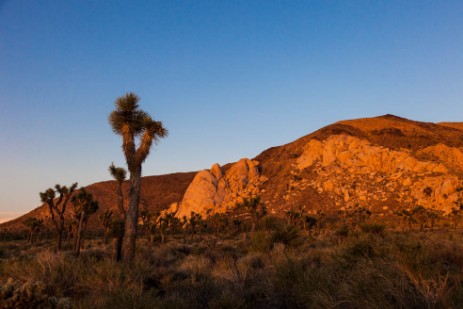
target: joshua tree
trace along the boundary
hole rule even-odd
[[[66,224],[66,230],[67,242],[70,243],[71,239],[75,233],[74,230],[77,225],[77,222],[74,220],[72,220]]]
[[[425,224],[428,222],[429,218],[427,209],[422,206],[416,206],[413,210],[413,215],[420,225],[420,231],[423,231],[424,229]]]
[[[201,224],[202,219],[202,215],[194,212],[193,210],[191,213],[191,215],[188,221],[190,227],[191,237],[192,241],[193,239],[194,233],[196,232],[196,228]]]
[[[249,212],[251,214],[252,222],[251,232],[255,232],[256,226],[259,220],[267,214],[267,210],[265,206],[264,205],[260,207],[259,206],[260,202],[260,198],[258,195],[257,197],[253,197],[249,199],[243,199],[242,207],[243,205]]]
[[[182,235],[183,243],[187,242],[186,241],[186,236],[188,224],[188,220],[186,216],[184,215],[181,220],[182,231]]]
[[[437,220],[438,220],[442,217],[443,211],[436,210],[430,209],[429,208],[427,214],[430,224],[431,231],[433,231]]]
[[[83,240],[82,239],[82,235],[84,231],[90,215],[94,214],[98,209],[98,202],[94,200],[92,194],[88,192],[82,187],[77,194],[72,197],[71,201],[74,206],[75,214],[77,221],[78,219],[77,228],[77,232],[75,238],[74,253],[75,251],[76,256],[79,256]]]
[[[109,122],[112,128],[115,133],[122,136],[122,147],[130,175],[128,216],[126,220],[125,231],[127,236],[124,241],[124,259],[128,264],[133,260],[135,253],[135,246],[137,234],[138,218],[138,212],[140,196],[142,168],[142,163],[146,160],[153,142],[157,142],[161,138],[166,137],[168,133],[161,121],[155,121],[144,111],[139,109],[138,101],[139,97],[133,93],[128,93],[121,97],[117,98],[115,102],[116,108],[109,116]],[[136,147],[136,139],[140,139]]]
[[[180,229],[181,231],[182,225],[181,220],[178,218],[172,215],[171,215],[169,220],[169,224],[170,230],[172,237],[177,234]]]
[[[309,236],[311,235],[311,231],[315,226],[318,220],[315,217],[306,215],[304,218],[304,226],[307,228],[307,232]]]
[[[49,206],[50,215],[57,232],[57,249],[61,250],[62,239],[63,233],[65,229],[65,219],[64,214],[68,203],[73,193],[77,186],[77,183],[73,183],[69,188],[65,186],[61,186],[57,184],[54,189],[50,188],[45,191],[40,193],[41,201]],[[59,199],[55,200],[57,192],[58,194],[58,198]]]
[[[117,190],[116,188],[118,200],[118,208],[120,212],[121,219],[125,220],[126,212],[125,212],[123,200],[122,185],[126,178],[126,171],[125,169],[121,167],[116,167],[113,162],[109,167],[109,171],[112,177],[116,180],[117,184]]]
[[[115,238],[116,240],[115,245],[114,256],[116,261],[118,262],[121,260],[122,256],[122,241],[124,233],[124,223],[122,220],[114,218],[112,222],[111,221],[110,231],[111,237]]]
[[[148,237],[150,232],[151,225],[151,221],[152,215],[146,208],[145,210],[141,211],[140,217],[141,217],[143,225],[142,224],[142,228],[141,235]]]
[[[25,225],[29,228],[28,243],[32,243],[31,244],[35,243],[37,236],[39,232],[43,225],[43,220],[35,218],[36,217],[30,217],[25,220],[24,225]]]
[[[109,233],[110,229],[112,220],[113,211],[108,209],[104,212],[100,214],[98,218],[104,228],[104,240],[107,245],[108,242]]]
[[[118,203],[117,204],[119,211],[119,219],[114,219],[111,224],[112,235],[116,238],[115,249],[115,253],[116,261],[120,261],[122,254],[122,246],[124,235],[125,224],[127,216],[124,206],[123,194],[122,189],[122,185],[126,178],[126,170],[121,167],[116,167],[113,162],[109,167],[109,171],[112,177],[116,180],[117,186],[116,190]]]
[[[166,232],[169,225],[169,222],[170,216],[166,215],[165,217],[159,217],[159,222],[158,220],[159,225],[159,229],[161,237],[161,242],[164,243],[166,239]]]
[[[343,217],[344,224],[348,223],[354,228],[358,225],[363,223],[367,221],[371,215],[371,212],[366,208],[362,206],[359,207],[358,204],[355,206],[351,206],[346,208],[341,214],[344,218]]]
[[[317,233],[320,234],[321,230],[321,229],[324,225],[326,220],[326,215],[323,211],[319,209],[317,212],[316,223]]]
[[[218,236],[219,232],[225,232],[228,228],[229,220],[227,216],[225,214],[221,213],[215,213],[207,217],[207,221],[215,236]]]

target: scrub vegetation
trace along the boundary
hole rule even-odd
[[[88,233],[79,256],[75,256],[71,242],[63,243],[62,251],[57,251],[53,239],[40,234],[33,244],[26,238],[20,241],[4,241],[0,243],[0,302],[4,308],[125,308],[461,308],[463,304],[463,232],[444,220],[422,226],[421,222],[409,226],[403,231],[401,226],[383,225],[366,213],[341,213],[333,217],[320,214],[324,224],[317,224],[317,215],[308,220],[298,220],[298,215],[289,210],[283,219],[266,214],[256,221],[250,208],[243,205],[233,217],[215,213],[206,219],[195,213],[194,220],[180,220],[171,216],[160,221],[161,216],[144,214],[156,222],[147,223],[149,230],[140,225],[134,264],[116,262],[114,246],[118,243],[117,235],[112,235],[113,241],[106,244],[102,224],[100,233]]]

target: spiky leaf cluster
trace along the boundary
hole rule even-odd
[[[26,226],[34,230],[39,228],[42,227],[43,223],[43,220],[35,218],[36,217],[29,217],[22,223]]]
[[[74,206],[76,211],[76,215],[79,219],[82,212],[85,212],[86,216],[84,219],[85,221],[88,217],[88,216],[94,213],[98,210],[98,203],[97,201],[93,199],[93,195],[85,190],[84,188],[81,188],[77,194],[72,197],[71,202]]]
[[[145,111],[139,110],[139,98],[135,93],[130,92],[125,95],[120,97],[116,99],[115,104],[116,108],[109,116],[109,121],[114,132],[119,135],[123,134],[124,127],[126,126],[130,128],[133,135],[141,134],[144,129],[144,125],[147,120],[149,116]]]
[[[113,162],[109,167],[109,169],[108,169],[111,175],[115,180],[119,182],[123,182],[126,178],[126,173],[127,173],[125,169],[121,167],[116,167]]]

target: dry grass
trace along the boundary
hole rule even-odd
[[[279,236],[259,231],[244,241],[243,236],[217,238],[213,235],[207,235],[190,243],[183,244],[181,239],[171,237],[167,243],[153,245],[142,239],[137,249],[136,263],[130,268],[112,261],[110,247],[98,240],[88,241],[81,257],[77,259],[68,251],[57,253],[52,251],[53,245],[43,241],[36,246],[27,245],[21,242],[10,242],[0,243],[0,286],[5,285],[9,278],[25,284],[43,284],[44,296],[58,299],[71,298],[74,308],[332,308],[461,308],[463,304],[463,249],[463,235],[461,231],[446,231],[403,233],[371,229],[352,231],[340,243],[338,234],[331,230],[309,237],[282,229]]]

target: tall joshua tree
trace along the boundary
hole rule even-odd
[[[68,187],[57,184],[54,189],[50,188],[45,191],[40,193],[41,201],[49,206],[50,216],[51,214],[51,219],[57,231],[57,249],[61,251],[61,246],[63,233],[65,229],[65,219],[64,214],[68,203],[73,193],[77,186],[77,183],[73,183],[68,189]],[[55,200],[57,192],[59,197]]]
[[[135,246],[137,234],[138,214],[141,184],[142,164],[148,156],[153,142],[157,142],[159,139],[167,136],[168,132],[163,126],[162,122],[153,120],[147,112],[139,109],[139,97],[133,93],[129,93],[116,99],[115,104],[116,108],[109,116],[109,122],[114,132],[122,137],[122,148],[130,174],[129,185],[129,205],[125,228],[125,234],[123,253],[124,261],[129,263],[133,260],[135,252]]]

